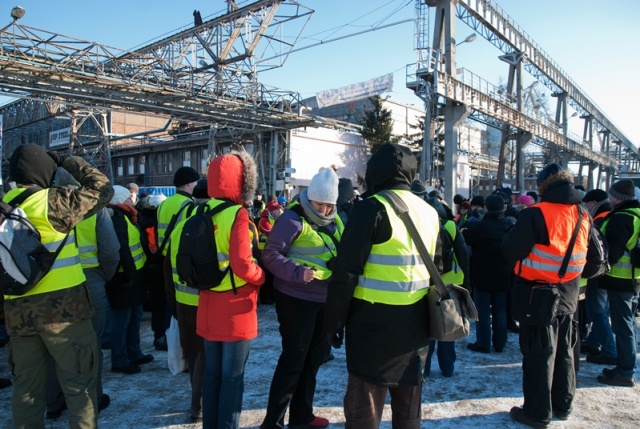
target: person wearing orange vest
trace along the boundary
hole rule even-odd
[[[587,360],[593,363],[598,363],[593,361],[600,361],[615,358],[616,354],[614,337],[609,318],[609,304],[606,291],[599,287],[600,278],[587,280],[585,295],[585,307],[586,317],[591,323],[591,329],[585,339],[580,346],[581,353],[587,353]],[[594,220],[594,226],[601,228],[605,217],[612,209],[607,192],[600,189],[594,189],[587,192],[582,200]]]
[[[637,245],[640,235],[640,205],[635,194],[636,189],[632,181],[628,179],[623,179],[610,186],[608,193],[613,209],[604,219],[602,230],[609,248],[609,255],[608,259],[611,269],[601,277],[599,286],[606,291],[610,305],[611,326],[616,339],[616,353],[615,368],[605,368],[597,378],[600,383],[615,386],[634,387],[636,383],[635,375],[637,350],[635,328],[635,315],[638,305],[638,293],[640,289],[640,267],[632,265],[631,250]]]
[[[542,169],[537,178],[538,190],[542,201],[521,212],[516,223],[503,240],[502,252],[515,262],[515,280],[513,288],[524,287],[536,283],[557,285],[559,300],[557,314],[550,326],[534,326],[521,322],[519,336],[520,349],[523,355],[523,387],[524,407],[513,407],[510,412],[511,419],[535,428],[548,426],[553,416],[565,421],[571,413],[576,386],[576,376],[573,356],[576,338],[573,323],[573,316],[577,306],[580,276],[585,264],[591,224],[589,216],[579,210],[580,194],[573,188],[573,174],[554,163]],[[564,278],[557,275],[577,224],[579,229]],[[517,306],[518,302],[513,301],[512,306]]]

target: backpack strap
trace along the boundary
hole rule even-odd
[[[222,203],[211,209],[207,210],[208,206],[204,203],[201,207],[203,208],[201,214],[206,216],[212,220],[215,215],[236,204],[230,201],[225,199]],[[237,295],[237,288],[235,283],[234,276],[231,266],[230,259],[229,264],[225,271],[225,276],[227,272],[229,272],[233,293]],[[197,210],[201,209],[199,206]]]
[[[27,188],[22,192],[10,201],[6,202],[14,208],[19,206],[21,204],[28,198],[32,195],[39,191],[44,189],[36,185]]]
[[[162,256],[164,249],[173,230],[176,224],[178,219],[183,211],[188,207],[193,207],[193,202],[182,205],[176,214],[173,215],[168,225],[164,236],[163,241],[157,253]]]
[[[7,203],[14,208],[19,206],[28,198],[32,195],[43,189],[36,185],[29,187]],[[54,254],[54,260],[56,259],[64,247],[69,236],[70,232],[65,235],[63,240],[56,250]]]

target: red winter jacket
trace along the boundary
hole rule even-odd
[[[206,340],[229,342],[254,339],[258,334],[257,307],[257,299],[259,287],[265,280],[264,272],[252,258],[249,228],[251,220],[246,208],[241,208],[238,212],[231,230],[230,241],[230,265],[235,275],[245,280],[247,284],[237,288],[237,295],[232,291],[222,292],[200,291],[197,315],[197,333]],[[239,156],[230,154],[216,157],[208,168],[208,194],[213,198],[228,199],[242,206],[245,195],[253,196],[253,192],[248,193],[244,186],[246,176],[256,169],[246,169]]]

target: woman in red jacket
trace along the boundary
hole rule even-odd
[[[216,157],[209,166],[207,181],[210,200],[207,205],[214,207],[226,200],[234,204],[214,216],[216,244],[220,269],[232,266],[220,285],[200,292],[197,316],[197,334],[204,338],[204,344],[206,360],[202,402],[203,418],[203,428],[238,428],[244,387],[244,371],[252,340],[258,335],[257,308],[258,287],[264,282],[264,273],[252,256],[252,238],[250,231],[251,218],[245,208],[254,196],[257,183],[257,173],[254,161],[247,152],[232,151],[228,154]],[[232,285],[231,274],[234,278],[235,289]]]

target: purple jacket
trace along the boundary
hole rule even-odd
[[[280,292],[298,299],[322,303],[326,302],[328,280],[315,280],[305,284],[303,278],[304,266],[286,257],[292,244],[298,237],[302,230],[302,219],[297,213],[291,210],[285,210],[275,223],[269,235],[262,253],[262,261],[264,265],[274,276],[274,288]],[[336,224],[332,224],[327,227],[332,233]]]

